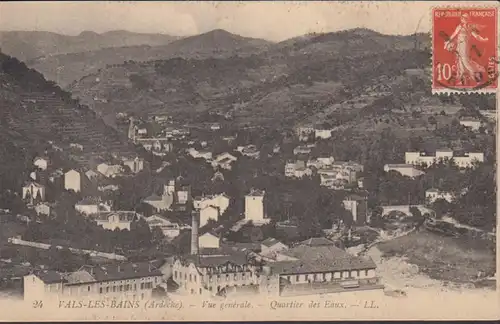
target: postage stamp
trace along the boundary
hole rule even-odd
[[[437,7],[432,9],[432,34],[433,38],[432,47],[433,62],[432,83],[432,93],[469,92],[491,93],[495,92],[498,86],[498,60],[497,45],[498,41],[497,18],[497,8],[491,7],[463,7]]]
[[[497,156],[498,130],[498,2],[408,1],[0,1],[0,322],[103,321],[219,321],[414,320],[495,320],[500,315],[500,259]]]

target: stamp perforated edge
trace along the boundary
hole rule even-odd
[[[497,11],[496,27],[497,35],[497,60],[500,60],[500,45],[498,40],[500,21],[500,6],[497,1],[496,3],[492,3],[472,4],[468,3],[464,5],[457,4],[449,5],[437,5],[430,8],[430,14],[429,16],[431,28],[430,32],[431,58],[431,72],[430,74],[431,90],[432,95],[449,95],[486,94],[498,94],[500,87],[498,83],[496,88],[491,88],[463,90],[459,90],[450,88],[446,89],[434,89],[434,77],[433,79],[434,68],[434,10],[437,9],[493,9]],[[500,74],[500,69],[497,68],[498,73]]]

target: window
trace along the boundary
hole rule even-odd
[[[296,275],[296,282],[299,282],[300,280],[300,275]]]
[[[140,285],[140,289],[144,289],[144,283],[141,283]]]
[[[99,288],[99,293],[102,294],[103,292],[103,288],[101,288],[103,287]]]
[[[87,289],[87,291],[90,291],[90,286],[88,286]]]
[[[116,286],[113,286],[112,289],[113,292],[116,292]]]
[[[133,290],[136,291],[137,290],[137,286],[135,283],[133,286]]]
[[[106,293],[110,292],[109,291],[109,287],[106,287]]]
[[[194,278],[194,282],[197,282],[197,276],[195,274]]]
[[[123,285],[121,285],[120,284],[119,289],[120,292],[123,291]]]
[[[177,279],[177,271],[174,271],[174,278]]]
[[[199,289],[199,293],[201,296],[202,292],[202,289],[200,287]]]
[[[287,280],[290,281],[291,281],[291,276],[287,276]]]
[[[226,274],[226,281],[229,281],[229,274]]]
[[[238,274],[234,273],[233,278],[235,280],[237,280],[237,275]]]
[[[365,276],[368,276],[369,270],[365,270]]]

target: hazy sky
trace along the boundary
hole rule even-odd
[[[0,30],[45,30],[74,36],[85,30],[100,32],[112,30],[127,30],[136,32],[161,33],[182,36],[197,34],[220,28],[240,35],[277,41],[311,32],[327,32],[358,27],[365,27],[387,34],[411,34],[415,32],[428,32],[430,28],[430,7],[439,4],[435,2],[312,2],[193,2],[135,2],[131,1],[109,2],[66,2],[62,3],[37,1],[18,3],[14,2],[0,3]]]

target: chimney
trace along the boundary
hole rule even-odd
[[[193,211],[192,214],[192,218],[191,239],[191,254],[193,255],[197,255],[199,251],[198,240],[199,220],[198,221],[199,215],[197,211]]]

